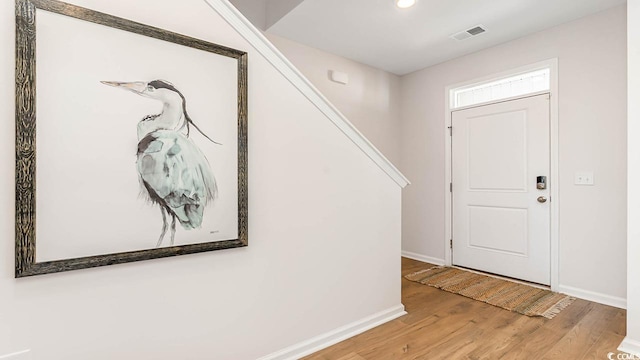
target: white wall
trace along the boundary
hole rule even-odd
[[[346,117],[360,131],[397,167],[400,162],[399,144],[400,138],[400,77],[382,70],[378,69],[271,34],[265,33],[269,39]],[[349,74],[349,83],[345,85],[331,81],[329,77],[330,69]]]
[[[261,30],[265,30],[277,23],[281,19],[301,3],[305,0],[229,0],[236,8],[258,28]]]
[[[627,43],[628,49],[628,218],[627,251],[628,270],[627,277],[627,336],[622,345],[623,350],[640,355],[640,263],[638,255],[640,251],[640,206],[640,190],[637,186],[640,182],[640,126],[640,80],[640,1],[629,1],[627,5],[628,33]]]
[[[623,303],[626,296],[626,107],[626,12],[622,6],[410,74],[402,78],[402,100],[401,170],[413,183],[403,193],[403,250],[438,259],[444,259],[445,213],[444,175],[445,163],[445,87],[555,57],[559,59],[559,111],[560,271],[560,285],[578,290],[589,296],[613,303]],[[590,170],[595,172],[595,187],[573,186],[574,172]]]
[[[266,27],[267,29],[277,23],[281,19],[303,2],[305,0],[267,0],[266,19]]]
[[[258,28],[262,30],[267,29],[267,14],[268,0],[230,0],[231,3],[248,19]]]
[[[32,359],[60,360],[163,359],[254,359],[384,311],[400,311],[400,187],[360,150],[214,12],[203,1],[137,0],[134,7],[129,1],[75,0],[76,4],[243,50],[249,51],[249,246],[244,248],[18,279],[14,279],[14,122],[14,35],[13,2],[0,2],[0,119],[0,173],[5,174],[0,181],[0,253],[0,356],[31,348]]]

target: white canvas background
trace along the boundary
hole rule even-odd
[[[192,127],[190,136],[206,155],[218,184],[219,198],[206,208],[202,228],[188,231],[177,224],[176,245],[233,239],[237,239],[237,61],[230,58],[44,11],[37,10],[37,63],[36,256],[38,262],[154,248],[160,233],[162,220],[159,208],[144,201],[140,196],[140,187],[136,168],[137,124],[145,115],[161,113],[161,103],[120,89],[103,85],[100,81],[148,81],[159,79],[171,82],[187,98],[187,110],[195,123],[210,137],[224,145],[212,144]],[[163,245],[168,245],[170,236],[168,231]]]

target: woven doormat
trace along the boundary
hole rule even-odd
[[[413,273],[404,277],[409,280],[457,294],[528,316],[539,316],[551,319],[573,302],[575,298],[565,295],[510,281],[479,274],[450,267],[442,267],[438,266]]]

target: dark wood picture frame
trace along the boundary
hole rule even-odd
[[[53,0],[16,0],[16,150],[15,154],[16,168],[16,185],[15,278],[145,260],[247,246],[248,242],[248,207],[247,108],[247,52],[241,51],[95,11]],[[168,247],[42,262],[36,262],[36,119],[36,9],[59,14],[105,26],[193,48],[231,58],[237,59],[238,100],[237,105],[238,203],[238,238],[227,240]]]

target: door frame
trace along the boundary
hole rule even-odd
[[[447,86],[445,90],[445,115],[444,120],[445,154],[445,180],[444,184],[445,210],[445,236],[444,240],[445,256],[444,261],[446,266],[451,266],[453,253],[450,244],[453,231],[452,194],[449,189],[452,181],[452,139],[449,128],[452,123],[452,104],[451,93],[453,89],[491,81],[546,68],[550,68],[550,90],[517,96],[455,109],[460,110],[467,108],[481,106],[549,93],[550,97],[550,172],[549,176],[550,196],[550,239],[551,243],[550,266],[550,286],[552,291],[557,291],[559,286],[559,178],[559,152],[558,147],[559,143],[558,68],[558,58],[553,58],[547,60],[494,74]]]

